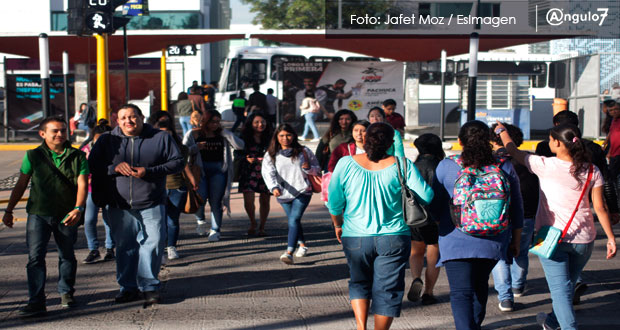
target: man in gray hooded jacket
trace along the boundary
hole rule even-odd
[[[142,291],[146,306],[160,302],[159,290],[160,282],[158,278],[166,236],[165,213],[166,191],[165,187],[166,175],[179,172],[183,169],[183,157],[178,147],[170,135],[143,123],[144,117],[137,106],[130,104],[121,106],[118,112],[118,126],[111,132],[102,135],[92,149],[89,160],[92,176],[93,201],[100,207],[109,207],[110,228],[113,239],[117,242],[117,280],[120,286],[120,294],[116,296],[115,301],[121,303],[138,300]]]

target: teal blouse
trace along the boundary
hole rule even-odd
[[[365,169],[349,156],[344,156],[338,163],[333,173],[329,186],[329,200],[326,206],[332,215],[343,215],[343,237],[361,237],[391,235],[410,235],[410,230],[404,221],[402,207],[401,187],[399,182],[396,163],[381,170],[374,171]],[[400,158],[402,171],[402,159],[407,160],[407,173],[406,178],[407,186],[415,192],[420,203],[424,205],[430,203],[434,195],[432,188],[423,179],[413,162],[405,158]]]
[[[394,130],[394,136],[393,140],[394,142],[392,146],[387,150],[387,154],[392,156],[401,157],[405,157],[403,142],[402,137],[399,131],[398,130]]]

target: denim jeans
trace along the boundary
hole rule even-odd
[[[301,222],[301,219],[305,210],[309,204],[312,196],[311,194],[301,194],[292,201],[285,203],[280,203],[288,218],[288,232],[287,251],[293,252],[298,242],[299,244],[305,243],[303,233]]]
[[[168,202],[166,206],[167,224],[167,247],[176,247],[177,242],[179,234],[179,220],[181,211],[184,207],[187,196],[187,189],[183,187],[179,189],[168,189]]]
[[[342,243],[350,273],[349,290],[349,300],[360,299],[371,299],[371,313],[391,317],[398,317],[400,314],[405,285],[405,269],[410,253],[411,243],[409,235],[386,235],[384,236],[360,237],[342,237]]]
[[[304,131],[303,132],[301,139],[305,139],[310,130],[311,130],[315,139],[319,138],[319,134],[317,128],[315,124],[315,120],[318,118],[318,114],[310,112],[304,115],[305,119]]]
[[[183,134],[184,137],[186,133],[186,132],[191,130],[192,128],[190,121],[191,120],[191,116],[179,116],[179,122],[181,126]]]
[[[60,223],[62,219],[49,216],[40,216],[29,213],[26,226],[26,232],[27,246],[29,251],[27,267],[27,274],[29,297],[29,303],[36,304],[44,304],[46,300],[45,294],[46,268],[45,258],[47,252],[47,248],[52,232],[58,249],[59,260],[58,263],[59,272],[58,291],[60,294],[69,293],[73,294],[76,276],[77,262],[74,252],[74,245],[77,239],[77,230],[78,226],[66,226]]]
[[[498,293],[498,299],[500,302],[506,300],[514,301],[512,288],[523,289],[526,284],[526,278],[528,273],[529,261],[528,252],[531,241],[534,228],[534,218],[524,218],[523,227],[522,231],[518,257],[512,259],[510,264],[505,260],[499,260],[492,272],[495,288]]]
[[[444,264],[449,283],[450,291],[450,299],[453,317],[455,324],[457,330],[466,329],[481,329],[481,325],[485,317],[488,297],[488,282],[489,276],[497,261],[492,259],[459,259],[446,261]]]
[[[222,171],[222,162],[203,162],[203,169],[201,183],[200,181],[198,192],[203,199],[208,202],[211,210],[211,229],[215,231],[219,232],[221,227],[223,210],[222,207],[222,201],[227,188],[227,173]],[[205,221],[205,205],[201,205],[195,214],[197,221]]]
[[[572,301],[574,290],[574,286],[582,270],[585,266],[591,255],[593,250],[594,242],[586,244],[582,244],[560,243],[553,255],[550,259],[539,257],[548,285],[551,294],[553,310],[548,316],[546,321],[547,325],[555,328],[559,326],[563,330],[577,329],[577,324],[573,308]]]
[[[134,209],[127,210],[115,208],[109,208],[109,214],[111,219],[110,226],[113,237],[117,245],[116,257],[117,277],[121,292],[130,291],[154,291],[159,289],[160,283],[158,276],[161,266],[162,254],[164,247],[165,227],[165,205],[161,204],[152,207],[138,210]]]
[[[97,227],[98,213],[100,208],[95,205],[92,199],[92,193],[88,193],[85,211],[84,226],[84,230],[87,241],[88,250],[97,250],[99,247],[99,241],[97,237]],[[112,249],[115,245],[110,233],[110,229],[108,223],[108,212],[107,207],[102,209],[102,215],[105,231],[105,245],[106,249]]]

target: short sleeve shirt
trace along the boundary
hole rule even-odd
[[[587,194],[580,202],[579,198],[583,188],[571,174],[570,170],[572,163],[567,161],[561,160],[556,157],[545,157],[533,155],[526,155],[526,167],[539,178],[541,194],[539,200],[538,211],[536,217],[536,229],[546,226],[553,226],[563,231],[575,208],[579,202],[579,208],[563,241],[570,243],[590,243],[595,239],[596,233],[589,199]],[[595,165],[591,181],[587,191],[593,188],[599,187],[603,185],[602,175]],[[580,174],[581,182],[585,183],[587,176],[587,171]]]
[[[28,175],[32,175],[33,171],[31,163],[28,157],[28,152],[24,156],[20,170],[21,173]],[[58,167],[66,158],[67,150],[65,149],[61,154],[57,154],[53,151],[49,150],[54,164]],[[86,175],[90,174],[87,161],[85,156],[80,163],[80,168],[79,175]]]

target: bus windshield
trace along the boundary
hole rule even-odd
[[[241,88],[243,89],[251,87],[252,83],[256,82],[260,84],[265,83],[267,76],[267,60],[251,59],[241,59],[239,67],[239,82],[237,85],[237,63],[238,59],[235,58],[230,61],[230,69],[229,69],[226,87],[226,91],[234,91]]]

